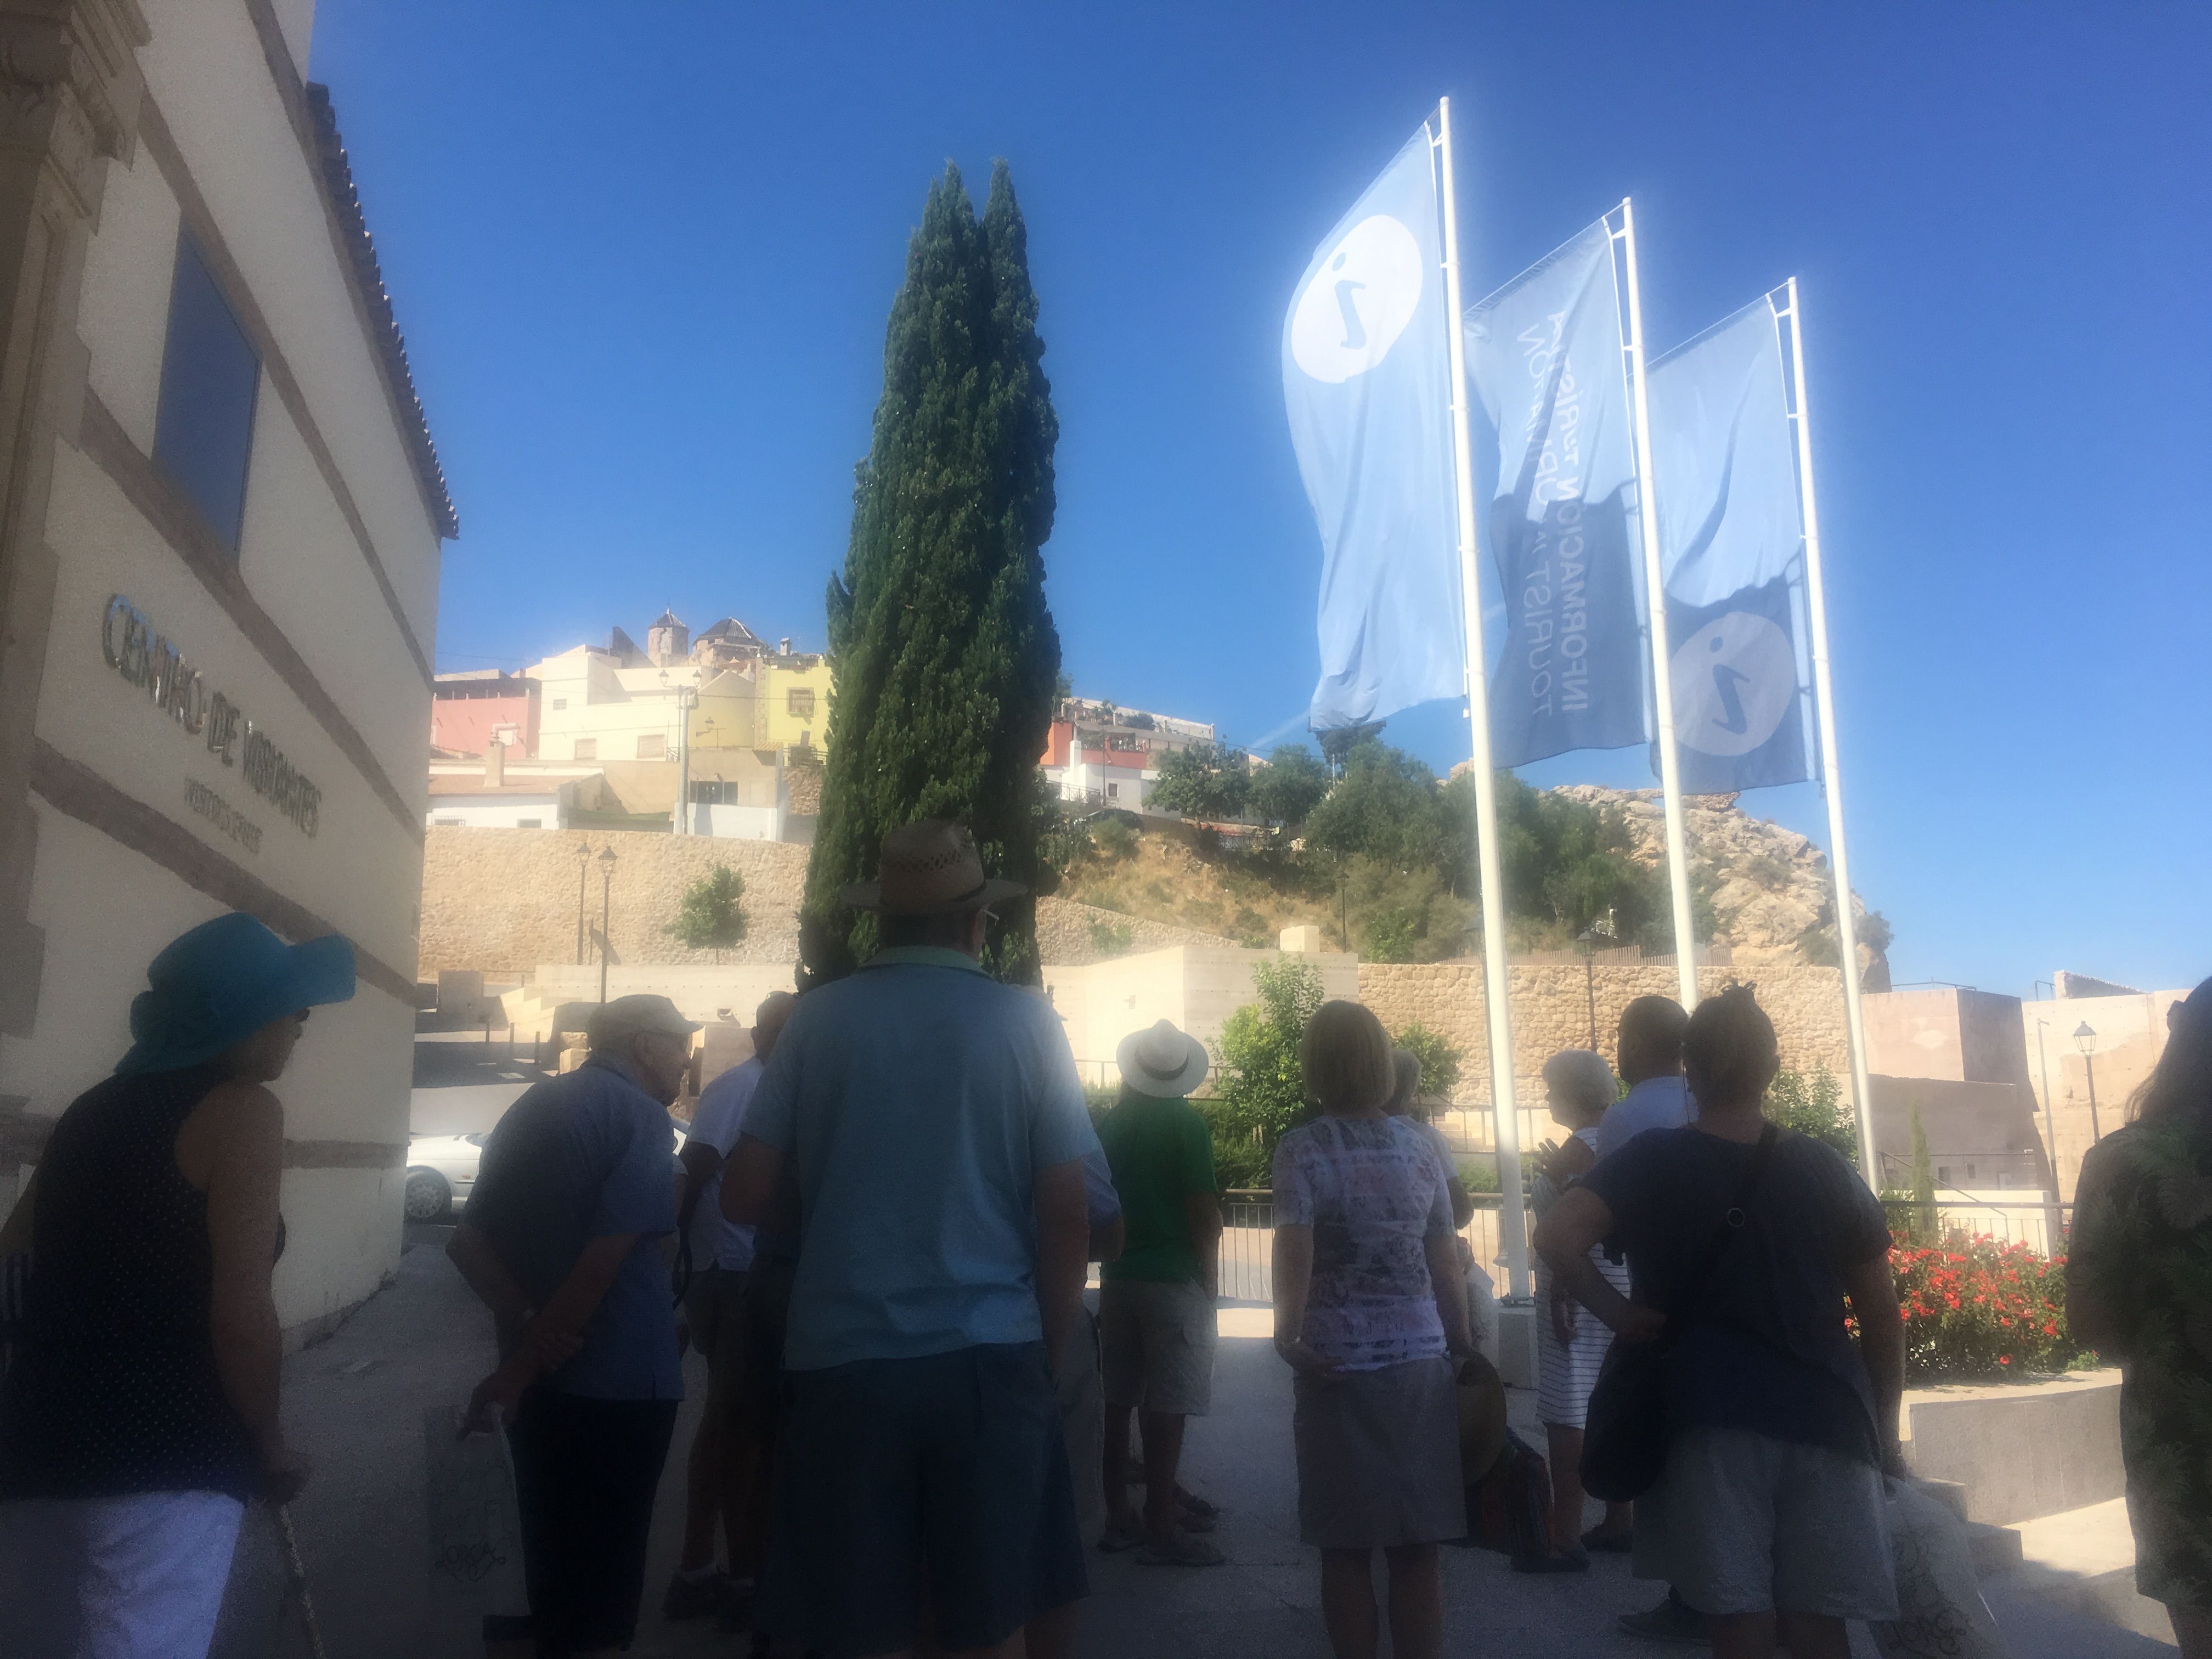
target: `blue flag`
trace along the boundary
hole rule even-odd
[[[1438,198],[1430,129],[1425,124],[1321,245],[1299,283],[1284,325],[1281,365],[1293,445],[1324,546],[1318,617],[1322,671],[1309,722],[1318,732],[1374,721],[1420,702],[1465,694],[1463,622],[1460,601]]]
[[[1778,333],[1771,302],[1764,297],[1653,364],[1649,391],[1680,787],[1685,793],[1723,793],[1805,781],[1818,775],[1800,507]]]
[[[1627,494],[1635,472],[1612,237],[1601,221],[1469,311],[1466,321],[1469,373],[1479,400],[1476,444],[1496,473],[1489,546],[1503,603],[1502,646],[1489,679],[1492,757],[1497,766],[1511,767],[1574,750],[1626,747],[1647,739],[1642,568],[1632,535]]]

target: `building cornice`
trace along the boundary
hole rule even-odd
[[[327,88],[303,83],[270,0],[245,0],[270,73],[305,160],[317,180],[331,241],[347,276],[359,319],[385,380],[395,422],[404,435],[427,511],[442,538],[458,537],[458,522],[381,274],[331,110]]]

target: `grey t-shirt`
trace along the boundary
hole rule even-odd
[[[1669,1425],[1746,1428],[1785,1441],[1824,1446],[1878,1462],[1871,1386],[1845,1320],[1844,1270],[1885,1255],[1891,1243],[1885,1210],[1840,1156],[1818,1140],[1782,1131],[1747,1210],[1747,1220],[1713,1273],[1668,1362],[1668,1402]],[[1585,1173],[1579,1183],[1606,1203],[1613,1218],[1613,1241],[1625,1248],[1637,1304],[1670,1310],[1731,1206],[1755,1147],[1686,1127],[1649,1131]]]

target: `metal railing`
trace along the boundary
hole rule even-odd
[[[1978,1239],[2026,1246],[2045,1256],[2064,1253],[2074,1205],[2024,1193],[2019,1203],[2002,1203],[1964,1198],[1939,1198],[1934,1201],[1887,1198],[1882,1200],[1893,1235],[1928,1243],[1960,1246]]]
[[[1883,1200],[1893,1231],[1899,1237],[1960,1248],[1978,1238],[2027,1246],[2043,1255],[2051,1255],[2053,1237],[2063,1253],[2073,1206],[2044,1200],[2002,1205],[1966,1199],[1924,1201]],[[1222,1200],[1224,1230],[1217,1249],[1220,1294],[1232,1299],[1264,1303],[1273,1301],[1272,1262],[1275,1211],[1272,1193],[1263,1189],[1231,1189]],[[1475,1262],[1489,1273],[1502,1296],[1506,1289],[1500,1256],[1499,1225],[1502,1196],[1495,1193],[1474,1194],[1474,1213],[1460,1235],[1468,1242]]]
[[[1232,1299],[1265,1303],[1273,1301],[1272,1261],[1275,1209],[1271,1192],[1261,1189],[1231,1189],[1222,1202],[1224,1229],[1218,1248],[1220,1294]],[[1502,1200],[1498,1194],[1475,1194],[1475,1213],[1460,1235],[1468,1241],[1475,1260],[1504,1289],[1502,1271],[1495,1265],[1498,1253],[1498,1219]]]

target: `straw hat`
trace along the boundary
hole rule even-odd
[[[976,909],[1026,892],[1022,884],[986,877],[972,836],[965,827],[939,820],[925,820],[888,831],[882,843],[878,879],[848,884],[839,892],[842,902],[853,908],[909,915],[929,915]]]
[[[1117,1048],[1117,1060],[1125,1084],[1139,1093],[1154,1097],[1179,1098],[1203,1082],[1211,1065],[1205,1046],[1164,1018],[1152,1027],[1125,1037]]]

